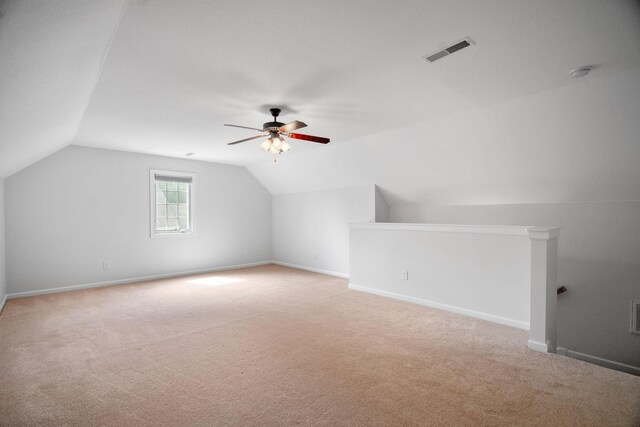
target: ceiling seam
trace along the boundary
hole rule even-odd
[[[112,46],[122,20],[129,6],[130,0],[124,0],[123,5],[113,30],[102,55],[101,61],[89,95],[88,100],[80,118],[76,131],[67,146],[72,145],[77,136],[91,101],[96,88],[101,76],[103,68]]]

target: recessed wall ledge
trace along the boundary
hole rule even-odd
[[[507,226],[485,225],[447,224],[400,223],[350,223],[349,228],[354,229],[397,230],[435,232],[458,233],[491,234],[505,235],[524,236],[534,239],[549,239],[558,236],[561,228],[553,226]]]

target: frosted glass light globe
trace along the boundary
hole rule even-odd
[[[260,146],[261,149],[266,152],[270,152],[269,151],[272,145],[272,143],[271,139],[268,139],[264,141]]]

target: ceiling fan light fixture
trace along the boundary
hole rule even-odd
[[[265,141],[261,144],[261,148],[266,152],[270,154],[279,154],[287,152],[292,148],[279,134],[274,133]]]
[[[319,137],[310,135],[293,133],[298,129],[308,126],[303,122],[295,120],[286,124],[276,121],[281,111],[279,108],[271,108],[270,111],[273,117],[273,121],[264,123],[262,129],[245,126],[226,124],[223,126],[228,126],[261,131],[262,134],[228,143],[227,145],[234,145],[255,139],[267,137],[260,145],[261,150],[273,155],[275,162],[276,155],[288,152],[292,148],[290,144],[286,142],[284,137],[324,144],[330,143],[330,138]]]
[[[261,149],[266,152],[270,152],[269,151],[272,145],[272,140],[270,139],[268,139],[264,141],[260,146]]]
[[[271,149],[272,147],[275,151],[279,152],[283,142],[285,142],[277,135],[275,135],[271,137],[272,143]]]

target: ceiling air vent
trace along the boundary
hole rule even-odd
[[[467,47],[475,43],[468,37],[452,45],[434,53],[426,56],[425,55],[424,59],[429,62],[433,62]]]

